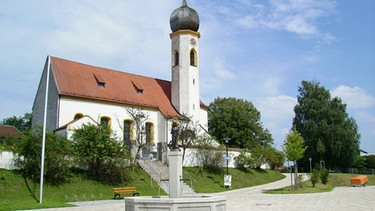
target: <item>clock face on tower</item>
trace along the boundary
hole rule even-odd
[[[195,38],[191,38],[190,40],[190,44],[195,47],[197,44],[197,40]]]

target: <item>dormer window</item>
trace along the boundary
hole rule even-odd
[[[105,83],[99,82],[98,81],[98,86],[102,88],[105,88]]]
[[[143,88],[142,87],[138,82],[132,81],[132,83],[134,87],[135,88],[137,93],[139,94],[143,94]]]
[[[97,83],[100,88],[105,88],[105,82],[103,78],[98,74],[94,74],[95,79]]]

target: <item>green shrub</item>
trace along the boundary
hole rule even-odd
[[[237,169],[244,170],[249,166],[254,163],[254,159],[251,156],[251,154],[241,151],[239,155],[238,156],[234,158],[236,166]]]
[[[222,152],[218,150],[215,150],[215,149],[212,145],[209,137],[201,137],[197,140],[198,146],[198,150],[197,159],[201,161],[200,165],[202,165],[204,169],[210,172],[217,173],[221,173],[223,169],[222,168],[222,167],[224,163],[224,157]]]
[[[59,185],[67,182],[70,176],[70,168],[72,164],[71,159],[73,152],[70,142],[64,137],[54,134],[51,132],[47,132],[45,142],[45,153],[44,158],[45,162],[44,174],[44,178],[47,184]],[[14,161],[15,168],[18,169],[24,178],[30,179],[34,182],[40,181],[41,161],[42,135],[42,131],[40,127],[32,131],[25,132],[23,138],[16,144],[16,155]]]
[[[326,169],[322,170],[321,170],[320,174],[320,178],[321,182],[325,185],[328,183],[329,173],[330,172]]]
[[[78,163],[82,163],[86,165],[88,175],[95,180],[106,184],[110,184],[114,185],[126,181],[128,177],[126,168],[127,162],[130,158],[130,154],[124,145],[118,140],[114,136],[111,129],[104,125],[95,125],[90,123],[88,124],[83,124],[81,128],[74,131],[72,138],[73,146],[77,154],[76,158]]]
[[[315,184],[319,182],[320,175],[320,171],[316,169],[314,169],[310,175],[308,176],[310,176],[310,180],[312,184],[313,187],[315,187]]]

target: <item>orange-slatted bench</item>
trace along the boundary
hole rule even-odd
[[[368,176],[364,175],[358,175],[360,176],[356,176],[352,178],[351,179],[351,184],[353,187],[356,186],[366,186],[366,185],[368,181]]]

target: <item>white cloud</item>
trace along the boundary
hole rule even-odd
[[[257,98],[256,102],[258,110],[260,110],[262,115],[262,118],[269,119],[275,119],[273,120],[280,119],[290,119],[294,114],[294,110],[293,112],[294,107],[297,103],[297,102],[296,98],[284,95],[278,95],[280,96],[270,97]]]
[[[363,122],[368,126],[374,128],[375,131],[375,115],[369,112],[365,111],[359,111],[355,113],[356,117],[356,119],[358,119]]]
[[[233,79],[237,76],[229,70],[226,66],[226,61],[225,63],[222,59],[218,59],[216,58],[212,66],[212,70],[213,70],[215,75],[220,79],[228,80]]]
[[[292,120],[294,115],[294,107],[297,103],[296,98],[284,95],[280,95],[278,96],[257,98],[255,102],[256,108],[261,112],[262,120],[264,124],[264,127],[270,131],[274,139],[276,147],[280,148],[285,138],[285,134],[290,130],[292,124]]]
[[[355,86],[356,87],[351,87],[343,85],[341,85],[337,87],[332,91],[331,90],[331,95],[334,97],[340,97],[343,101],[343,102],[347,104],[349,109],[361,109],[370,107],[375,105],[375,97],[371,95],[366,93],[366,91],[359,87]]]
[[[269,0],[269,6],[265,6],[260,4],[247,4],[242,1],[241,2],[244,8],[248,8],[247,12],[241,13],[243,14],[234,13],[235,24],[246,29],[261,28],[268,28],[270,29],[287,31],[301,36],[302,37],[311,37],[320,39],[327,43],[328,43],[335,39],[334,36],[326,32],[321,32],[320,28],[318,24],[318,20],[328,15],[332,11],[333,11],[336,5],[335,1],[329,0],[287,0],[283,1],[277,0]],[[267,2],[262,2],[263,4],[267,4]]]

